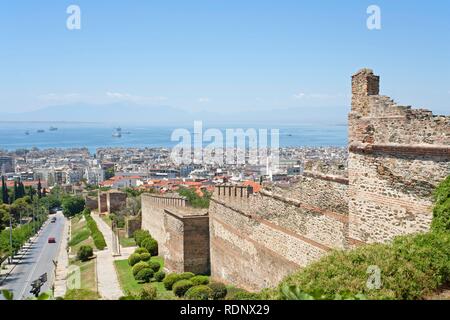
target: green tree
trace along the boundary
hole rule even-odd
[[[15,201],[15,200],[20,198],[19,194],[18,189],[17,181],[15,179],[13,189],[13,201]]]
[[[42,187],[40,179],[39,178],[37,189],[38,198],[40,199],[42,196]]]
[[[210,193],[206,191],[202,191],[203,195],[204,196],[199,196],[194,188],[181,188],[178,192],[180,195],[186,197],[190,204],[195,208],[209,208],[209,206],[211,195]]]
[[[18,190],[20,197],[21,198],[25,196],[26,194],[25,187],[23,183],[24,182],[22,182],[19,180]]]
[[[3,175],[2,177],[2,199],[3,203],[8,204],[9,202],[9,197],[7,185],[5,181],[5,179]]]
[[[82,197],[76,196],[65,196],[62,201],[63,212],[64,214],[65,215],[70,217],[80,213],[84,210],[85,206],[85,201]]]
[[[0,233],[9,223],[9,206],[5,204],[0,204]]]
[[[111,178],[115,176],[115,172],[114,167],[111,167],[105,170],[105,180],[111,179]]]

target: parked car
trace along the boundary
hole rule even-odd
[[[49,237],[48,239],[48,243],[56,243],[56,239],[53,237]]]

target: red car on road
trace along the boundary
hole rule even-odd
[[[48,239],[48,243],[56,243],[56,239],[53,237],[49,237]]]

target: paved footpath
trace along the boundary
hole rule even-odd
[[[92,217],[96,222],[99,229],[102,232],[107,244],[107,248],[104,250],[96,252],[97,260],[98,290],[103,300],[117,300],[124,295],[121,289],[115,268],[112,247],[112,230],[96,213],[92,213]]]
[[[62,243],[60,245],[57,261],[56,273],[55,277],[54,290],[54,297],[62,297],[66,294],[67,288],[67,283],[66,283],[69,264],[68,246],[69,236],[70,221],[64,217],[65,223],[62,237],[63,237]]]

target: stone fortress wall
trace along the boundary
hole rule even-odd
[[[352,108],[349,118],[349,199],[350,236],[362,242],[368,243],[388,241],[399,235],[424,231],[428,230],[432,219],[432,193],[437,184],[450,174],[450,117],[432,115],[431,111],[400,106],[388,97],[379,95],[379,77],[374,75],[372,70],[364,69],[352,76]]]
[[[209,219],[207,210],[197,209],[191,208],[189,203],[186,199],[175,194],[169,194],[164,196],[149,194],[141,194],[142,208],[142,229],[148,230],[153,237],[158,241],[158,246],[159,254],[164,257],[166,270],[173,272],[193,272],[197,274],[209,274],[210,270],[210,260]]]
[[[287,275],[315,261],[333,249],[347,249],[364,243],[387,242],[396,236],[428,230],[432,217],[432,192],[438,183],[450,174],[450,117],[436,116],[429,111],[396,105],[390,98],[379,95],[379,79],[370,69],[363,69],[352,77],[352,107],[349,117],[349,154],[347,171],[331,170],[320,171],[320,166],[308,168],[289,189],[273,185],[255,193],[251,187],[225,185],[216,187],[209,210],[208,250],[193,244],[193,251],[189,252],[189,229],[176,212],[181,210],[189,205],[178,197],[147,195],[142,195],[142,228],[150,231],[160,243],[172,269],[179,270],[191,256],[193,260],[200,259],[203,251],[203,261],[210,261],[211,277],[217,280],[253,291],[275,286]],[[206,239],[204,223],[192,233]]]
[[[348,244],[347,233],[348,229],[347,198],[348,179],[342,177],[318,175],[316,176],[304,176],[293,189],[285,190],[276,189],[270,191],[262,190],[258,193],[249,192],[241,195],[241,187],[229,186],[216,188],[210,207],[211,275],[215,279],[250,290],[256,290],[277,285],[286,275],[318,259],[332,249],[344,249]]]
[[[333,175],[328,172],[305,171],[295,185],[286,190],[276,188],[243,197],[231,197],[215,191],[210,210],[211,254],[211,268],[213,278],[251,290],[256,290],[277,285],[284,276],[318,259],[332,249],[347,249],[359,244],[390,241],[396,236],[428,230],[432,219],[432,192],[438,183],[450,174],[450,117],[435,116],[429,111],[396,105],[389,97],[379,96],[379,79],[371,70],[363,69],[352,77],[352,108],[349,118],[349,149],[348,172],[341,175]]]

